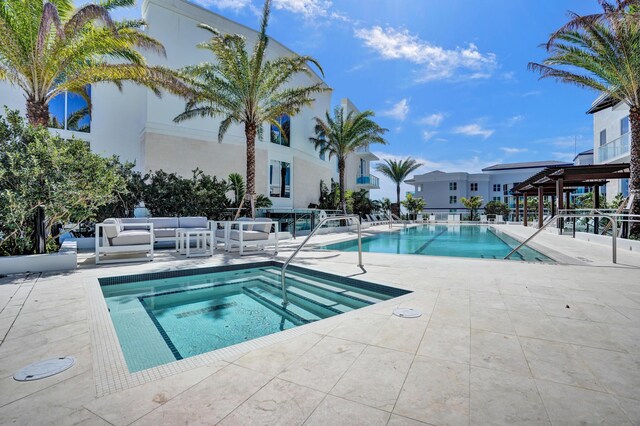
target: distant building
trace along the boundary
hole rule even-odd
[[[587,113],[593,115],[594,153],[594,164],[625,163],[630,162],[630,149],[631,131],[629,119],[629,108],[625,103],[612,100],[608,95],[603,94],[594,101]],[[619,193],[626,197],[629,192],[629,184],[628,179],[610,180],[606,187],[606,197],[609,202]]]
[[[453,212],[466,210],[461,202],[461,198],[468,198],[472,196],[481,196],[485,204],[490,201],[500,201],[508,204],[511,208],[515,208],[515,199],[510,194],[510,190],[517,184],[550,166],[570,166],[574,164],[558,161],[539,161],[533,162],[498,164],[482,169],[482,173],[474,173],[461,172],[447,173],[438,170],[415,176],[405,182],[415,187],[415,196],[424,199],[427,206],[425,210],[429,212]]]

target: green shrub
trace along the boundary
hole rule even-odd
[[[489,215],[504,216],[509,214],[510,210],[507,204],[499,201],[491,201],[485,204],[485,214]]]
[[[65,140],[52,134],[45,128],[28,126],[17,112],[6,110],[6,117],[0,116],[0,255],[10,255],[33,254],[35,249],[33,236],[35,227],[34,214],[38,205],[45,208],[45,227],[47,231],[47,251],[55,250],[56,246],[51,231],[57,224],[78,223],[95,219],[99,207],[114,201],[116,191],[124,186],[124,180],[112,165],[111,160],[92,153],[87,143],[77,139]]]

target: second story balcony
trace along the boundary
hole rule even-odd
[[[356,155],[363,159],[367,161],[376,161],[380,159],[377,156],[371,152],[368,145],[364,146],[358,147],[354,154]]]
[[[379,178],[373,175],[361,175],[356,178],[356,186],[363,189],[380,189],[379,182]]]
[[[629,154],[630,146],[630,137],[631,133],[629,132],[624,134],[618,138],[611,141],[603,145],[598,148],[598,163],[606,163],[624,156]]]

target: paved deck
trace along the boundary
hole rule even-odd
[[[100,385],[126,373],[105,370],[98,360],[119,358],[117,353],[101,353],[111,345],[94,341],[111,325],[97,323],[96,311],[105,307],[96,302],[97,277],[273,259],[259,255],[242,258],[219,254],[207,259],[182,260],[169,253],[161,253],[153,263],[94,267],[90,258],[74,273],[3,278],[0,285],[0,424],[112,424],[116,425],[235,424],[367,424],[414,425],[423,424],[640,424],[640,253],[620,252],[618,265],[610,264],[610,248],[545,233],[537,244],[579,258],[570,264],[542,264],[508,261],[365,253],[366,274],[356,268],[356,253],[303,251],[295,264],[357,278],[413,289],[414,294],[320,322],[286,338],[258,348],[229,353],[214,360],[159,372],[157,377],[140,377],[138,386],[121,379],[120,390],[105,391]],[[75,355],[78,364],[58,376],[27,383],[14,382],[12,375],[18,368],[40,359],[63,355]],[[397,305],[421,309],[424,315],[417,319],[400,319],[390,314]],[[531,229],[508,227],[507,231],[525,236]],[[328,241],[336,236],[319,236],[315,241]],[[285,248],[278,259],[291,253]]]

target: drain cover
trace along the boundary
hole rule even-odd
[[[32,381],[52,376],[62,372],[73,366],[75,362],[75,358],[70,356],[66,357],[63,357],[48,359],[31,364],[23,368],[14,374],[14,379],[18,381]]]
[[[404,318],[416,318],[421,316],[422,314],[419,310],[411,308],[396,308],[393,312],[394,315]]]

